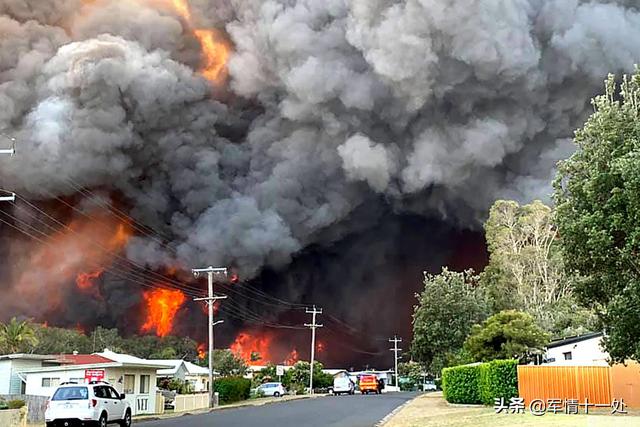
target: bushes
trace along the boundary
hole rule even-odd
[[[226,377],[224,378],[216,379],[214,383],[214,391],[219,393],[220,404],[223,404],[235,402],[248,399],[250,397],[251,387],[251,380],[240,377]]]
[[[446,400],[451,403],[480,403],[478,382],[479,376],[479,365],[465,365],[442,369],[442,380],[443,394]]]
[[[17,399],[19,400],[11,400],[7,402],[8,409],[19,409],[25,406],[26,406],[26,402],[23,400]]]
[[[495,360],[490,362],[476,365],[466,365],[443,369],[442,380],[442,386],[445,399],[451,403],[461,403],[470,404],[481,403],[489,405],[494,403],[495,398],[502,398],[506,400],[518,396],[517,381],[517,360]]]
[[[503,398],[508,401],[512,397],[518,397],[517,374],[517,368],[518,362],[515,360],[496,360],[480,365],[479,384],[479,396],[482,403],[486,405],[493,405],[496,398]]]

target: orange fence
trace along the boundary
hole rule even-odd
[[[610,368],[606,366],[518,366],[518,384],[519,394],[525,401],[527,405],[533,400],[538,399],[545,401],[549,399],[576,399],[583,403],[587,398],[590,403],[610,405],[612,394]]]

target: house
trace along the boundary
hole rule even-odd
[[[42,367],[47,365],[50,360],[55,359],[55,356],[47,355],[21,354],[12,354],[8,355],[0,355],[0,395],[21,394],[25,394],[25,384],[18,373],[25,369]]]
[[[552,341],[547,347],[545,358],[545,364],[554,365],[570,365],[575,366],[579,365],[598,366],[607,366],[608,353],[603,350],[601,344],[603,336],[603,332],[596,332],[565,338],[560,340]]]
[[[166,369],[165,365],[132,356],[105,350],[104,352],[87,355],[76,354],[60,356],[53,362],[56,366],[44,366],[20,370],[19,374],[25,383],[25,394],[39,396],[50,396],[58,385],[64,382],[72,382],[85,383],[91,380],[106,380],[120,393],[124,393],[133,410],[133,415],[154,413],[156,405],[156,377],[158,369]]]
[[[157,378],[172,378],[179,379],[188,383],[192,386],[194,392],[206,392],[209,388],[209,372],[208,368],[205,368],[184,360],[178,359],[180,360],[152,360],[150,361],[167,367],[164,369],[159,369],[157,372]],[[213,375],[217,375],[215,371]]]

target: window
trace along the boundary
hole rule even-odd
[[[117,390],[112,387],[107,387],[109,390],[113,399],[120,399],[120,395]]]
[[[53,401],[78,400],[88,400],[88,391],[86,387],[64,387],[58,389],[55,393],[52,398]]]
[[[148,375],[141,375],[140,378],[140,394],[148,394],[149,392],[150,380],[150,376]]]
[[[570,352],[565,352],[563,353],[564,359],[565,360],[572,360],[572,353]]]
[[[134,394],[135,386],[135,376],[133,375],[124,375],[124,385],[123,392],[126,394]]]
[[[41,385],[43,388],[56,387],[58,386],[60,382],[60,378],[42,378],[42,382]]]
[[[105,389],[106,387],[101,386],[97,386],[95,387],[94,388],[94,393],[95,397],[103,398],[107,398],[109,397],[106,390]]]

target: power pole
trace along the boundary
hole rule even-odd
[[[4,137],[12,142],[12,148],[8,149],[0,149],[0,155],[9,155],[11,156],[15,154],[15,142],[16,142],[15,138],[2,134],[0,134],[0,136]],[[15,200],[15,193],[10,193],[10,195],[8,196],[0,196],[0,201],[9,201],[14,202]]]
[[[304,326],[311,328],[312,335],[311,344],[311,351],[310,374],[310,394],[313,394],[313,372],[315,357],[315,342],[316,328],[320,328],[324,325],[316,323],[316,314],[322,314],[322,309],[316,309],[316,306],[314,304],[313,309],[306,309],[306,314],[312,314],[312,324],[305,324]]]
[[[213,370],[214,326],[223,322],[223,321],[214,322],[214,305],[215,301],[228,298],[224,295],[214,295],[214,291],[213,280],[215,273],[227,275],[227,268],[216,268],[209,266],[210,267],[199,269],[192,269],[192,272],[196,278],[202,273],[207,273],[208,277],[208,293],[206,298],[195,298],[194,301],[206,301],[208,308],[208,341],[209,389],[209,407],[213,407],[214,401],[214,392],[213,387],[214,383]]]
[[[394,348],[390,349],[389,350],[394,352],[395,366],[395,387],[398,388],[398,361],[399,357],[398,354],[402,349],[398,348],[398,343],[403,341],[402,340],[402,339],[397,337],[395,334],[393,339],[389,339],[388,341],[394,343]]]

